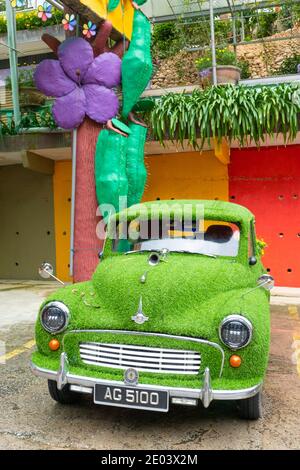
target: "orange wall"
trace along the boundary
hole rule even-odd
[[[206,151],[201,153],[197,152],[181,153],[146,156],[146,164],[148,171],[148,177],[146,189],[143,200],[147,201],[159,199],[169,199],[173,198],[178,199],[213,199],[228,200],[228,166],[220,162],[215,156],[213,151]]]
[[[56,251],[56,274],[59,279],[68,282],[72,281],[72,280],[69,274],[70,244],[70,232],[71,210],[72,173],[72,166],[70,161],[55,162],[54,185],[54,197],[55,229]]]

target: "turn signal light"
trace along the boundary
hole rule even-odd
[[[57,351],[60,347],[60,343],[57,339],[53,339],[49,342],[49,346],[50,350],[55,351]]]
[[[232,355],[230,358],[230,363],[231,367],[236,368],[240,367],[240,366],[242,362],[241,357],[237,355]]]

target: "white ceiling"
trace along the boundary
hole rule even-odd
[[[209,9],[209,1],[197,0],[191,0],[187,5],[184,0],[148,0],[146,4],[142,8],[144,12],[147,16],[155,21],[160,21],[174,19],[179,16],[195,16],[200,14],[198,13],[208,13]],[[241,9],[250,5],[256,6],[271,3],[265,0],[214,0],[213,5],[216,12],[220,12],[230,11],[230,7],[236,9]],[[280,4],[280,0],[278,0],[276,4]],[[277,0],[274,1],[275,5]]]

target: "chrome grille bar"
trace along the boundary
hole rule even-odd
[[[162,373],[171,373],[187,375],[194,375],[198,374],[201,363],[201,357],[199,352],[191,350],[183,350],[156,348],[132,345],[97,343],[80,343],[80,355],[81,359],[85,364],[118,369],[126,369],[132,367],[140,371]]]

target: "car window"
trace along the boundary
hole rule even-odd
[[[183,221],[167,221],[155,219],[157,220],[135,221],[128,223],[119,223],[117,231],[117,236],[113,246],[115,251],[120,252],[137,251],[158,251],[163,249],[167,249],[171,252],[185,252],[195,254],[203,254],[215,256],[221,256],[236,257],[239,251],[240,237],[240,230],[238,224],[222,221],[205,220],[201,222],[184,223]]]

